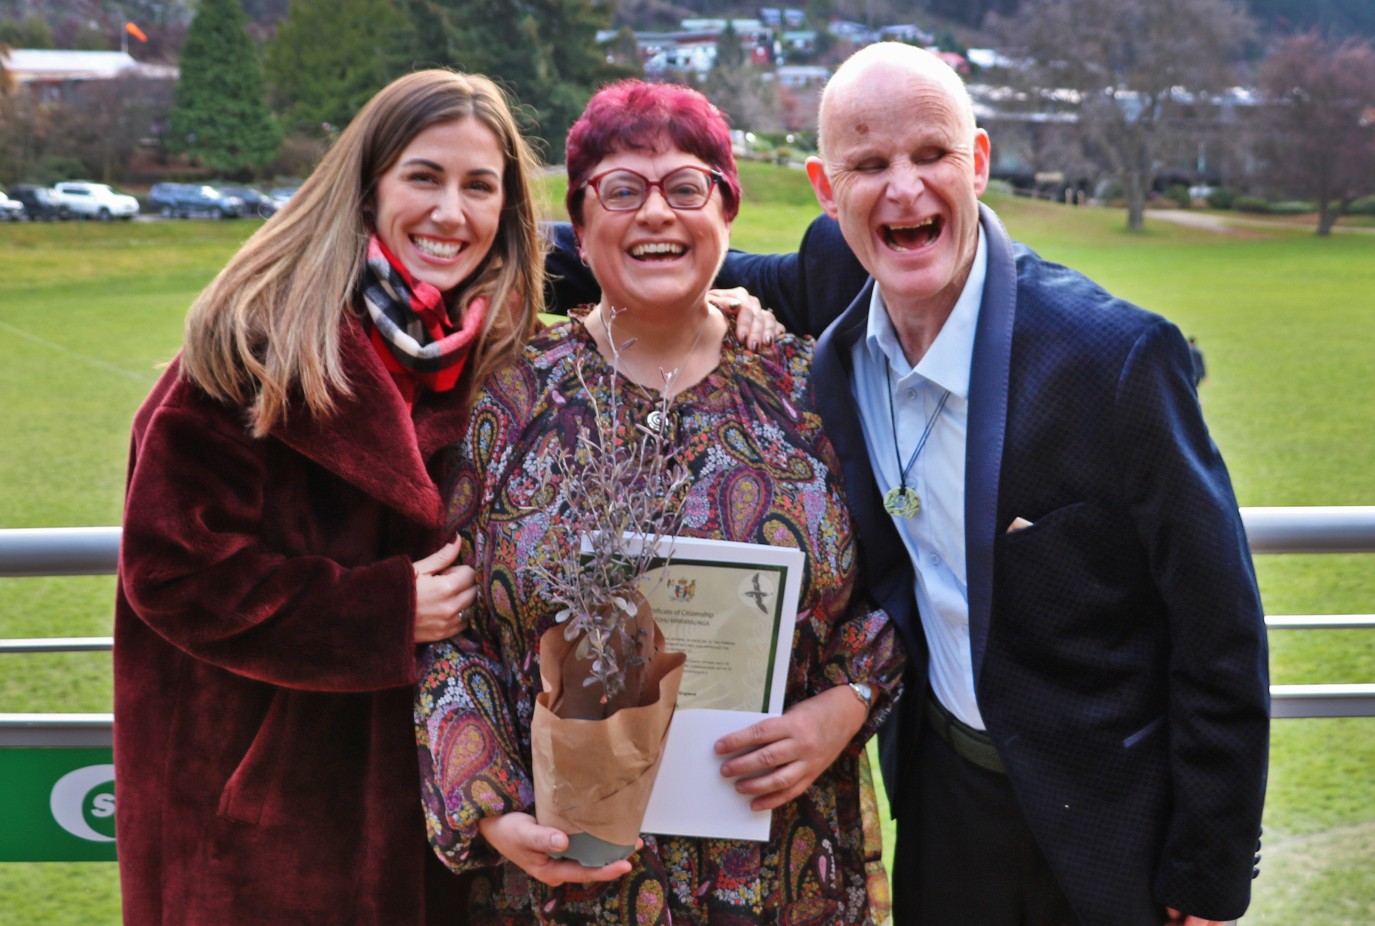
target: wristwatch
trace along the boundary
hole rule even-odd
[[[873,693],[872,688],[866,683],[860,682],[849,682],[848,686],[865,708],[866,712],[872,707]]]

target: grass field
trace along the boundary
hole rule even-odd
[[[993,199],[1011,232],[1049,258],[1083,269],[1116,293],[1171,317],[1206,350],[1209,374],[1201,395],[1213,434],[1229,463],[1242,506],[1375,504],[1375,390],[1371,370],[1375,355],[1375,236],[1353,234],[1318,240],[1307,225],[1279,231],[1244,227],[1232,236],[1150,220],[1145,234],[1127,234],[1121,211],[1074,209],[1030,201]],[[10,224],[0,229],[0,528],[118,524],[130,417],[180,340],[181,319],[191,299],[258,223]],[[1248,924],[1366,926],[1375,907],[1375,720],[1302,720],[1275,723],[1262,874]],[[0,924],[96,926],[118,922],[118,879],[111,864],[0,864]],[[1375,571],[1368,556],[1285,556],[1257,561],[1268,614],[1363,613],[1375,610]],[[0,637],[104,635],[110,632],[111,579],[0,580]],[[0,711],[106,711],[111,699],[107,654],[3,656]],[[737,246],[759,251],[791,250],[816,209],[802,173],[746,164],[746,202],[734,233]],[[1286,632],[1272,635],[1272,674],[1276,683],[1375,681],[1375,634],[1354,631]]]

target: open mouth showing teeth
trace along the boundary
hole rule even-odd
[[[939,237],[942,227],[942,222],[938,217],[932,216],[914,225],[907,226],[883,225],[883,232],[886,243],[895,250],[914,250],[932,243]]]
[[[686,253],[686,247],[679,243],[663,242],[638,244],[630,249],[631,256],[637,259],[646,260],[653,260],[666,259],[680,256]]]
[[[418,237],[412,237],[411,240],[418,249],[426,255],[440,259],[449,259],[458,254],[462,249],[462,243],[445,243]]]

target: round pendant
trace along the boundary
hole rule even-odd
[[[661,431],[664,423],[664,415],[659,409],[655,409],[648,414],[646,420],[646,424],[648,428],[657,433]]]
[[[913,489],[904,485],[899,485],[889,490],[884,497],[883,507],[891,516],[911,519],[920,512],[921,503],[918,495]]]

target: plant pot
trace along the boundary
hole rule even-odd
[[[537,696],[531,731],[536,817],[541,824],[558,828],[570,836],[569,849],[559,857],[571,858],[589,866],[600,866],[629,855],[634,849],[662,756],[687,656],[664,651],[664,639],[646,603],[641,605],[635,621],[653,643],[643,668],[643,684],[636,703],[619,709],[602,719],[585,719],[575,715],[587,713],[587,698],[573,650],[576,646],[565,639],[562,625],[547,630],[540,639],[540,660],[543,691]]]

